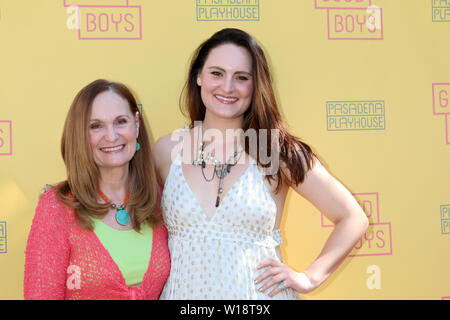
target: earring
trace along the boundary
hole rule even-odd
[[[136,151],[139,151],[141,149],[141,145],[138,143],[136,143]]]

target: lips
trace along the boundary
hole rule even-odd
[[[231,97],[219,95],[214,95],[215,98],[219,101],[224,104],[233,104],[239,100],[239,99],[235,97]]]
[[[125,146],[124,144],[116,146],[110,147],[108,147],[100,148],[101,151],[105,153],[112,153],[119,152],[123,150]]]

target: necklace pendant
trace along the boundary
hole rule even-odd
[[[215,207],[218,207],[220,203],[220,196],[217,196]]]
[[[130,217],[127,211],[122,209],[117,211],[115,216],[116,220],[117,223],[123,226],[126,226],[130,220]]]

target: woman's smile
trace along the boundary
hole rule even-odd
[[[215,95],[215,98],[220,102],[224,104],[233,104],[239,100],[239,99],[235,97],[231,97],[219,95]]]
[[[106,147],[100,148],[101,151],[105,153],[118,153],[123,151],[125,147],[125,144],[120,145],[111,147]]]

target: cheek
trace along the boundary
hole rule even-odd
[[[202,78],[202,82],[201,91],[204,93],[210,93],[215,90],[220,86],[220,82],[219,81],[209,77],[204,77]]]
[[[239,91],[241,96],[247,98],[252,98],[253,92],[253,83],[251,82],[247,83],[244,83],[239,86]]]
[[[127,142],[132,142],[135,140],[136,140],[137,127],[135,125],[131,125],[129,126],[120,130],[118,130],[118,134],[123,137],[126,141]]]
[[[97,146],[101,138],[99,133],[91,132],[89,134],[89,140],[91,148],[94,150]]]

